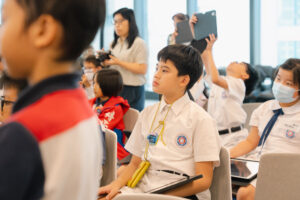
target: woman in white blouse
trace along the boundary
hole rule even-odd
[[[127,99],[131,107],[136,109],[140,111],[144,108],[145,97],[144,86],[146,79],[145,75],[147,71],[147,65],[148,57],[147,48],[145,42],[140,38],[133,10],[126,8],[122,8],[113,13],[114,21],[114,39],[111,45],[111,54],[110,59],[104,61],[104,65],[110,65],[110,67],[116,69],[121,73],[123,80],[124,86],[121,95],[124,99]]]

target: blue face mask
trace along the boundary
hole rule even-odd
[[[272,91],[274,95],[275,99],[282,103],[290,103],[296,101],[296,99],[300,96],[293,97],[295,92],[300,90],[295,90],[295,89],[284,85],[276,82],[274,82],[272,89]]]

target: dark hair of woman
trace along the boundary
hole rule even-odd
[[[126,39],[128,43],[128,49],[131,47],[136,37],[139,36],[139,33],[135,18],[134,11],[131,9],[126,8],[122,8],[113,13],[113,17],[115,17],[115,15],[119,14],[126,20],[128,20],[129,24],[129,31],[128,35]],[[114,30],[114,40],[112,44],[112,48],[114,48],[117,43],[119,37]]]

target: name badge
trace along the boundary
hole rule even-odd
[[[150,133],[147,137],[148,140],[150,145],[155,145],[157,142],[158,138],[158,134],[154,132],[155,133]]]

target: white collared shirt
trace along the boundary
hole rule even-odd
[[[136,37],[131,47],[128,50],[128,44],[127,40],[124,40],[123,43],[119,37],[118,41],[115,46],[111,51],[112,55],[119,59],[119,60],[132,63],[147,64],[148,60],[148,56],[146,43],[140,37]],[[145,84],[146,80],[146,79],[145,75],[141,74],[137,74],[117,65],[113,65],[109,67],[117,70],[121,73],[123,80],[124,85],[131,86],[140,86]]]
[[[300,153],[300,100],[296,104],[290,107],[286,107],[282,108],[284,115],[280,115],[274,125],[265,143],[261,153]],[[273,110],[281,108],[277,100],[271,100],[264,103],[254,110],[249,125],[258,127],[259,132],[259,136],[261,136],[265,127],[274,114]],[[261,146],[257,148],[260,150]]]
[[[245,111],[244,111],[242,107],[243,101],[245,97],[245,92],[246,88],[243,80],[230,76],[222,76],[226,81],[228,85],[228,91],[212,83],[209,76],[206,76],[205,79],[208,83],[210,87],[210,94],[208,102],[208,112],[217,122],[218,130],[229,129],[233,127],[239,126],[245,123],[247,115]]]
[[[165,129],[163,135],[163,140],[166,144],[165,146],[159,139],[156,145],[149,145],[148,158],[151,164],[150,168],[154,170],[163,169],[172,170],[180,173],[184,173],[190,175],[195,175],[194,166],[195,168],[195,162],[200,162],[213,161],[215,166],[219,165],[220,142],[215,122],[204,110],[195,103],[190,100],[187,94],[186,94],[175,102],[174,102],[165,120]],[[147,107],[142,111],[133,131],[125,147],[128,151],[135,155],[144,159],[145,146],[148,140],[147,139],[152,121],[159,105],[159,103],[157,103],[152,106]],[[170,105],[166,104],[165,100],[162,100],[153,128],[157,126],[159,120],[163,120]],[[155,132],[159,133],[161,129]]]

